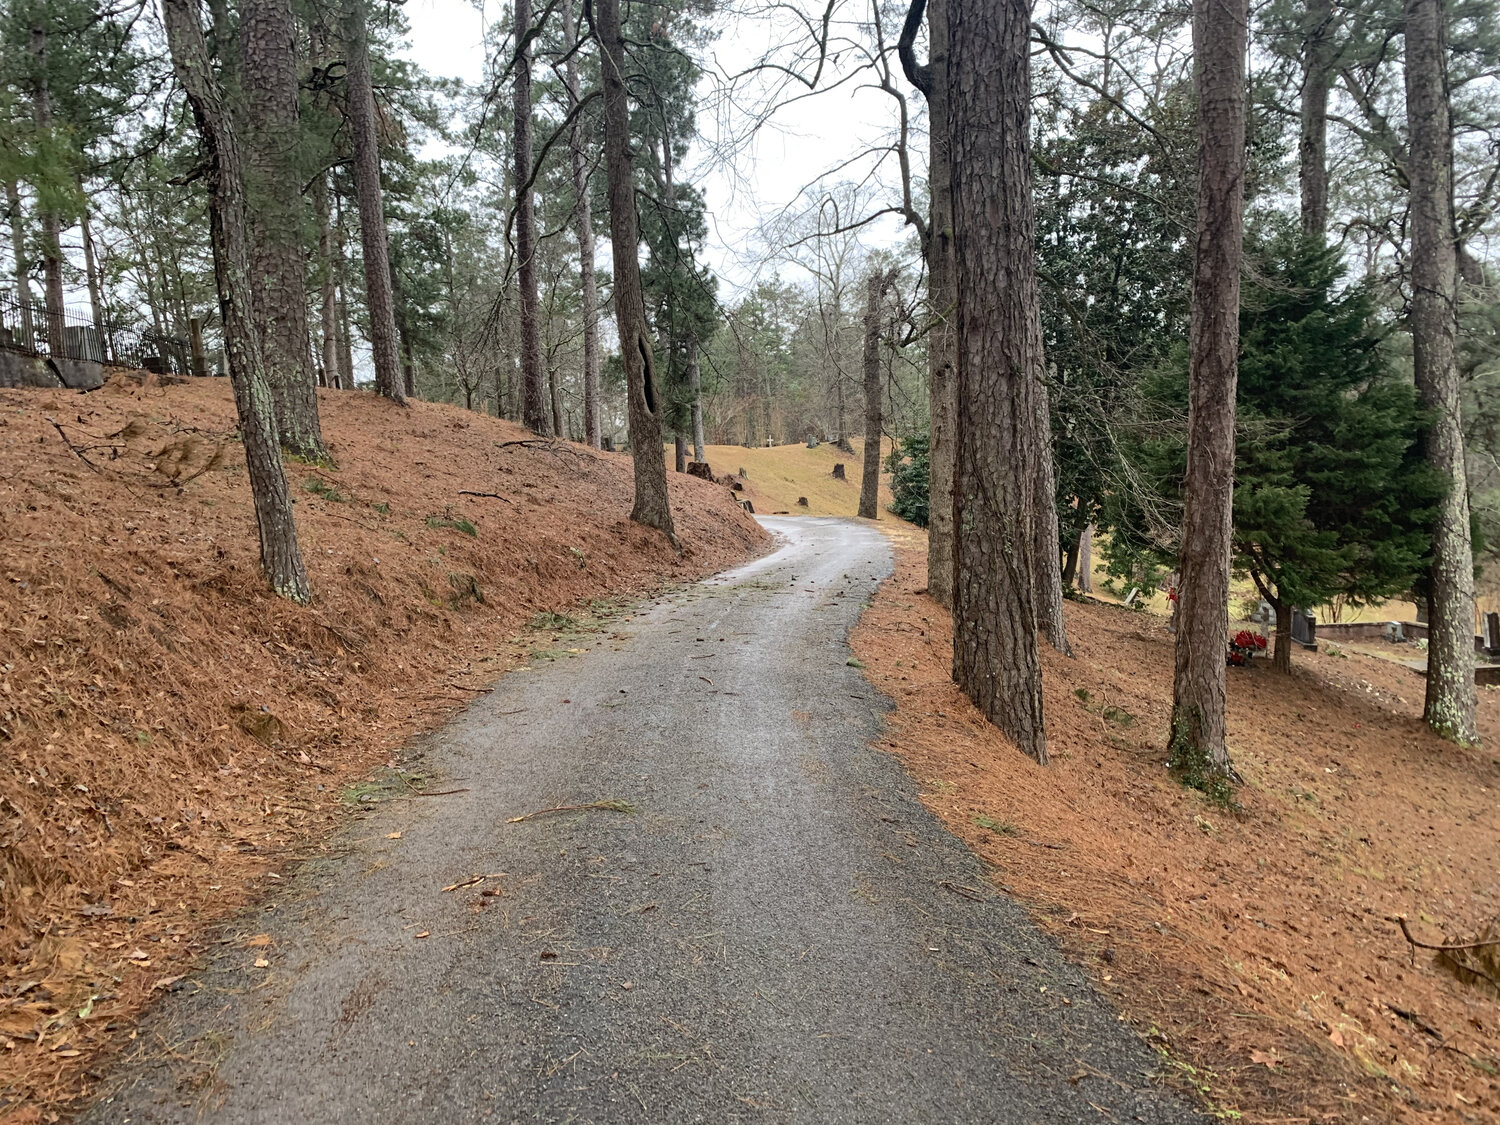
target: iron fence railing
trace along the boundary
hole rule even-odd
[[[192,372],[191,344],[188,340],[152,329],[110,324],[98,325],[91,316],[67,310],[55,317],[49,314],[44,301],[19,299],[13,292],[0,291],[0,347],[37,356],[62,357],[111,363],[165,373],[186,375]]]

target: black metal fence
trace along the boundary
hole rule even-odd
[[[146,369],[160,373],[186,375],[191,373],[191,346],[188,340],[146,328],[94,323],[92,316],[66,310],[58,317],[50,316],[44,302],[19,300],[13,292],[0,292],[0,347],[33,355],[88,360]]]

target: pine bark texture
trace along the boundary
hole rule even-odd
[[[582,115],[574,122],[569,139],[572,181],[575,198],[574,225],[579,246],[581,297],[580,316],[583,324],[584,368],[584,431],[587,444],[596,449],[601,446],[600,357],[598,325],[599,315],[592,208],[589,194],[587,136]],[[568,55],[564,71],[564,79],[572,104],[577,105],[583,98],[576,64],[577,32],[571,0],[564,0],[562,8]]]
[[[353,142],[353,174],[358,205],[366,287],[366,304],[370,322],[370,340],[377,392],[397,403],[405,405],[404,382],[400,366],[386,223],[383,206],[375,106],[368,43],[367,13],[364,0],[353,0],[344,20],[346,46],[348,119]]]
[[[882,318],[885,293],[894,276],[887,272],[875,272],[867,280],[866,306],[863,321],[863,343],[862,366],[865,415],[862,480],[857,512],[859,518],[878,519],[878,495],[883,427],[883,393],[880,358]]]
[[[255,326],[242,161],[220,89],[212,71],[195,0],[162,0],[161,9],[174,71],[189,100],[208,165],[207,182],[210,205],[210,234],[230,375],[257,522],[262,567],[275,593],[301,603],[309,601],[310,589],[299,547],[291,500],[281,460],[272,413],[274,409]]]
[[[289,0],[241,0],[239,26],[246,142],[245,147],[251,264],[258,332],[275,407],[276,422],[282,445],[293,453],[317,461],[328,457],[322,437],[308,335],[305,259],[301,242],[301,177],[296,154],[300,133],[295,17]]]
[[[533,158],[531,76],[531,49],[528,38],[532,20],[530,0],[514,0],[514,27],[518,45],[513,80],[513,150],[516,202],[515,226],[521,325],[521,361],[523,388],[523,423],[533,432],[546,435],[554,431],[548,414],[547,391],[542,360],[540,336],[540,308],[536,257],[537,247],[533,188],[531,184]]]
[[[955,565],[954,534],[954,492],[957,395],[953,217],[948,81],[948,0],[930,0],[928,7],[930,93],[928,97],[930,219],[927,251],[929,311],[934,323],[929,338],[929,396],[930,400],[928,594],[945,607],[952,608]]]
[[[1405,77],[1409,143],[1411,303],[1409,317],[1413,341],[1415,383],[1431,420],[1424,437],[1426,459],[1448,484],[1434,527],[1430,581],[1429,647],[1424,718],[1431,728],[1447,739],[1470,744],[1478,742],[1473,664],[1474,584],[1470,520],[1461,419],[1461,386],[1455,358],[1457,323],[1457,245],[1453,205],[1453,137],[1446,81],[1446,6],[1443,0],[1407,0],[1405,7]]]
[[[625,43],[619,14],[619,0],[597,0],[596,11],[605,117],[605,149],[614,278],[614,308],[626,378],[630,440],[635,480],[635,497],[631,519],[664,532],[675,547],[677,542],[669,503],[662,435],[662,402],[655,384],[653,347],[646,316],[639,263],[639,226],[635,203],[628,101],[625,83]]]
[[[1033,391],[1040,354],[1030,151],[1030,4],[1025,0],[950,0],[948,79],[957,321],[956,348],[957,385],[955,510],[954,679],[982,712],[1026,754],[1043,763],[1047,760],[1034,594],[1035,554],[1033,498],[1039,449]]]
[[[1326,233],[1328,196],[1326,141],[1329,88],[1335,50],[1333,0],[1309,0],[1304,17],[1306,22],[1303,49],[1303,78],[1301,92],[1299,145],[1299,178],[1301,227],[1306,236],[1321,241]]]
[[[1193,32],[1198,150],[1197,234],[1191,300],[1188,455],[1185,482],[1171,740],[1173,759],[1196,775],[1226,777],[1231,769],[1225,741],[1226,673],[1225,654],[1230,570],[1240,281],[1245,165],[1245,61],[1248,12],[1243,0],[1194,0]]]

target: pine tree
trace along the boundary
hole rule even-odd
[[[1426,564],[1432,516],[1443,486],[1422,460],[1418,440],[1422,417],[1413,387],[1399,377],[1384,349],[1367,287],[1340,288],[1342,272],[1336,252],[1323,248],[1321,236],[1278,232],[1250,252],[1258,282],[1245,291],[1240,319],[1233,537],[1234,570],[1249,576],[1277,615],[1274,667],[1287,672],[1291,662],[1291,613],[1295,607],[1313,607],[1340,598],[1353,607],[1407,592]],[[1185,458],[1184,434],[1170,431],[1139,452],[1138,465],[1149,470],[1160,493],[1172,496],[1181,480]],[[1187,371],[1181,355],[1148,384],[1163,419],[1180,418],[1187,399]]]
[[[1226,697],[1224,652],[1230,571],[1236,369],[1245,174],[1247,4],[1220,0],[1194,0],[1193,41],[1198,134],[1198,208],[1190,332],[1189,434],[1179,568],[1181,574],[1170,743],[1173,768],[1191,784],[1222,794],[1232,771],[1225,741]]]

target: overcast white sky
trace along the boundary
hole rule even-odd
[[[753,280],[765,251],[756,235],[761,219],[792,203],[807,182],[885,134],[894,121],[894,103],[881,92],[849,87],[809,99],[777,114],[771,124],[759,130],[730,166],[709,160],[703,148],[694,179],[705,187],[711,219],[706,257],[731,290]],[[503,10],[491,0],[482,9],[469,0],[407,0],[404,10],[411,27],[409,58],[432,74],[478,83],[484,72],[483,28]],[[734,36],[721,38],[712,48],[714,61],[726,71],[738,70],[762,55],[783,30],[753,21],[737,22]],[[887,245],[904,237],[899,219],[889,218],[871,226],[865,238],[871,245]],[[719,124],[709,114],[700,112],[699,129],[712,138]]]

